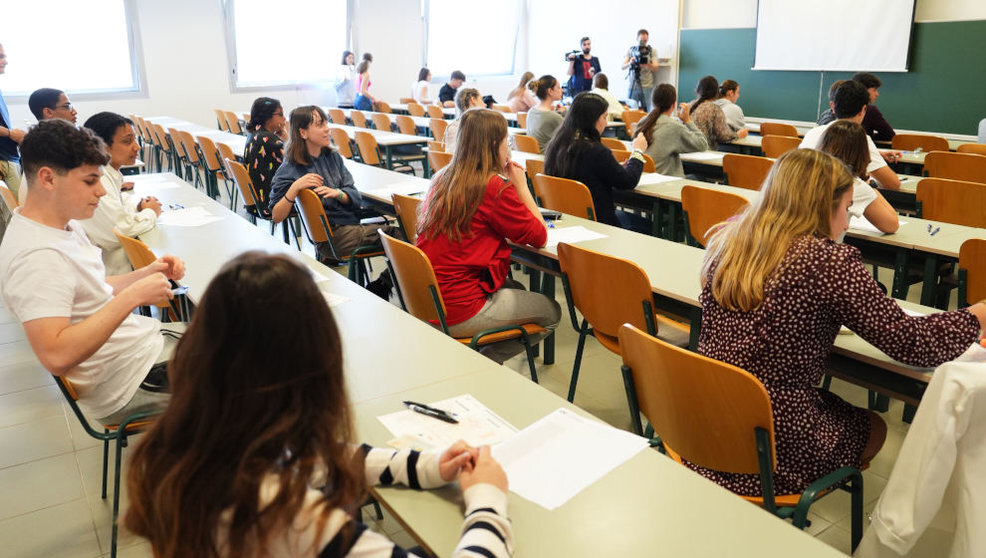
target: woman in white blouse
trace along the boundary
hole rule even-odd
[[[425,105],[434,103],[429,98],[429,88],[432,75],[429,69],[424,67],[419,70],[418,80],[412,88],[412,96],[416,102]]]

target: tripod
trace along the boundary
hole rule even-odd
[[[629,69],[626,77],[630,79],[630,87],[628,93],[628,99],[637,100],[639,109],[646,111],[647,100],[645,99],[640,79],[640,70],[639,66],[634,67],[633,64]]]

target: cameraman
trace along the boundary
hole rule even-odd
[[[630,82],[627,97],[637,101],[639,108],[646,111],[650,110],[649,104],[655,84],[655,73],[659,68],[656,51],[647,44],[650,35],[646,29],[640,29],[637,34],[638,44],[630,47],[622,67],[623,71],[631,67],[629,75]]]
[[[572,51],[566,55],[566,59],[569,63],[567,75],[571,76],[569,83],[569,95],[574,98],[579,92],[588,91],[592,88],[592,82],[595,75],[601,71],[600,63],[598,58],[590,55],[591,47],[591,42],[589,37],[583,37],[580,42],[582,53],[580,57],[577,51]]]

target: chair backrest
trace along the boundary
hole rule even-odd
[[[717,190],[689,185],[682,187],[681,196],[682,207],[687,215],[690,234],[704,247],[707,243],[708,237],[711,233],[710,229],[716,225],[725,221],[736,214],[748,204],[747,200],[738,195]]]
[[[394,193],[392,199],[397,218],[408,242],[415,243],[417,236],[417,231],[418,209],[421,203],[420,198]]]
[[[770,399],[764,386],[756,377],[739,368],[672,345],[654,337],[635,327],[627,325],[619,330],[620,347],[624,365],[630,368],[639,408],[665,443],[684,459],[701,466],[724,472],[755,474],[760,472],[759,461],[754,432],[758,428],[767,430],[772,451],[775,443]],[[773,458],[772,469],[776,469],[776,453],[771,451]]]
[[[239,190],[241,199],[246,207],[256,207],[262,203],[259,199],[258,195],[247,170],[245,166],[241,163],[232,158],[226,157],[225,163],[231,174],[234,182]]]
[[[396,123],[400,133],[408,135],[416,135],[417,128],[412,117],[405,115],[398,115],[396,118]]]
[[[779,157],[788,151],[795,149],[800,145],[801,139],[796,136],[767,135],[762,137],[761,149],[766,157],[775,158]]]
[[[346,130],[339,128],[330,128],[330,138],[332,142],[339,151],[342,156],[348,159],[352,159],[353,156],[352,145],[351,141]]]
[[[441,118],[432,117],[429,121],[429,127],[436,141],[444,141],[445,133],[449,122]]]
[[[624,110],[621,117],[624,124],[625,130],[628,136],[632,137],[637,122],[645,117],[647,113],[645,111],[637,109],[632,109],[628,110]]]
[[[156,257],[149,247],[140,240],[123,235],[121,232],[114,227],[113,232],[121,245],[133,269],[140,269],[154,262]],[[169,298],[166,297],[161,300],[153,304],[162,309],[171,307],[171,303]]]
[[[427,154],[428,159],[431,171],[434,173],[440,170],[450,163],[452,158],[453,154],[449,152],[429,150]]]
[[[354,126],[362,128],[369,128],[369,126],[365,114],[361,111],[354,109],[350,111],[350,118],[352,121]]]
[[[382,164],[379,154],[377,141],[371,133],[362,131],[354,131],[354,139],[360,154],[362,162],[370,165],[381,166]]]
[[[509,106],[501,104],[493,104],[490,108],[497,111],[504,113],[508,113],[512,112]]]
[[[918,182],[916,198],[921,204],[921,217],[927,219],[973,227],[986,227],[986,184],[981,183],[935,178],[924,178]]]
[[[535,154],[540,154],[540,149],[537,140],[530,136],[523,134],[514,134],[511,136],[518,151]]]
[[[958,300],[959,307],[974,304],[986,298],[986,239],[968,239],[961,245],[959,255],[959,263],[960,273],[965,273],[965,300]]]
[[[392,113],[392,109],[390,105],[383,101],[378,100],[375,104],[375,108],[377,112],[382,113],[388,114]]]
[[[445,143],[442,141],[436,141],[432,140],[427,142],[427,147],[429,151],[434,151],[445,152]]]
[[[517,124],[520,129],[526,129],[527,119],[528,112],[518,112],[516,114]]]
[[[145,145],[149,143],[153,144],[153,136],[147,121],[139,115],[135,115],[134,121],[137,124],[137,128]]]
[[[217,146],[210,138],[203,136],[199,136],[195,138],[202,152],[206,169],[213,173],[224,170],[221,164],[220,154]]]
[[[772,122],[762,122],[760,125],[760,136],[772,135],[776,135],[794,137],[798,137],[798,133],[797,128],[793,125],[784,123]]]
[[[595,213],[594,204],[589,189],[582,183],[574,180],[549,176],[544,174],[536,174],[533,183],[535,194],[541,202],[542,207],[575,216],[595,220]]]
[[[418,117],[425,116],[426,112],[424,106],[416,102],[408,102],[407,107],[408,113],[412,116]]]
[[[331,225],[330,225],[319,197],[312,189],[302,189],[298,194],[295,204],[302,222],[310,241],[313,243],[330,242],[332,236]]]
[[[986,155],[981,155],[970,153],[962,153],[943,151],[932,151],[925,156],[924,169],[928,175],[932,177],[983,183],[986,182]]]
[[[959,145],[955,150],[960,153],[969,153],[982,155],[986,155],[986,144],[976,143],[966,143]]]
[[[180,129],[179,132],[184,150],[188,159],[191,164],[196,165],[199,163],[198,147],[195,139],[191,133]]]
[[[167,139],[169,140],[164,143],[170,143],[178,157],[185,159],[187,158],[180,133],[176,128],[168,128]]]
[[[444,119],[444,112],[440,106],[436,105],[427,105],[427,113],[430,118]]]
[[[328,113],[329,118],[334,124],[341,125],[347,125],[345,113],[341,109],[335,108],[329,108]]]
[[[534,179],[537,174],[544,174],[544,160],[531,158],[526,160],[525,164],[526,174],[532,185],[534,184]]]
[[[215,144],[219,152],[221,160],[224,161],[228,159],[236,162],[239,158],[234,152],[231,146],[221,141]]]
[[[376,112],[371,114],[371,119],[375,128],[379,130],[386,131],[392,131],[392,122],[389,116],[387,114]]]
[[[656,172],[656,165],[653,159],[648,155],[644,153],[642,156],[644,161],[643,168],[643,172],[651,173]],[[611,152],[616,160],[621,163],[624,163],[630,158],[631,152],[626,150],[619,150],[613,149]]]
[[[229,132],[229,130],[224,111],[220,109],[214,109],[215,114],[217,118],[217,125],[220,130]]]
[[[412,97],[400,97],[399,99],[399,103],[403,104],[407,104],[416,103],[416,100]]]
[[[616,339],[620,327],[625,323],[630,323],[646,331],[652,328],[656,333],[656,324],[652,309],[649,316],[645,312],[645,302],[651,309],[653,297],[651,284],[647,275],[636,263],[567,243],[560,243],[557,248],[559,263],[567,281],[573,304],[597,333]]]
[[[152,123],[151,128],[154,133],[154,144],[162,150],[168,152],[170,152],[172,148],[170,141],[168,140],[169,136],[162,125]]]
[[[723,157],[723,171],[730,185],[759,191],[773,163],[771,159],[754,156],[731,153],[726,153]]]
[[[407,312],[423,321],[436,321],[440,318],[432,292],[437,293],[437,300],[443,316],[446,311],[432,266],[426,254],[417,247],[387,235],[381,231],[379,237],[391,267],[400,292],[401,298]]]
[[[232,111],[224,111],[229,131],[235,134],[242,134],[243,132],[241,125],[240,127],[239,117]]]
[[[12,213],[19,205],[16,197],[6,184],[2,181],[0,181],[0,199],[5,205],[8,211]]]
[[[919,148],[925,152],[936,151],[949,151],[950,147],[948,142],[945,138],[938,136],[923,134],[896,133],[890,142],[893,149],[913,151]]]
[[[610,137],[601,137],[600,140],[603,145],[612,150],[619,150],[623,151],[627,150],[627,146],[620,140],[616,138]]]

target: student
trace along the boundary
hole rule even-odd
[[[294,109],[290,115],[290,138],[285,159],[274,175],[269,204],[273,221],[279,223],[289,216],[299,192],[304,189],[311,189],[320,197],[332,230],[332,244],[337,252],[334,256],[328,242],[315,244],[320,260],[334,266],[340,258],[348,257],[358,246],[379,243],[378,229],[390,234],[394,228],[384,224],[365,225],[360,223],[361,195],[354,185],[352,176],[344,165],[342,157],[330,147],[329,130],[326,114],[318,106],[303,106]]]
[[[719,95],[719,84],[714,76],[709,75],[701,78],[696,87],[697,99],[691,103],[690,110],[691,117],[697,126],[706,136],[710,149],[717,150],[720,143],[727,143],[747,136],[749,132],[745,128],[735,132],[728,126],[725,115],[720,107],[713,102]]]
[[[896,133],[894,129],[886,120],[877,106],[874,104],[879,96],[879,89],[883,82],[876,76],[870,73],[862,72],[852,76],[852,80],[858,82],[866,88],[869,95],[869,103],[863,120],[862,125],[867,134],[876,142],[890,142]]]
[[[567,56],[568,64],[567,75],[571,76],[569,80],[569,94],[573,97],[581,92],[590,90],[592,86],[592,81],[595,74],[601,72],[601,66],[598,58],[590,55],[591,49],[591,41],[589,37],[583,37],[580,41],[582,54],[573,53]]]
[[[528,323],[535,323],[545,328],[548,333],[530,336],[531,343],[537,343],[556,328],[561,315],[558,303],[541,294],[525,291],[522,285],[509,278],[511,249],[507,241],[541,247],[547,243],[547,231],[539,210],[529,190],[524,169],[510,160],[506,121],[502,114],[491,109],[473,108],[461,115],[456,150],[450,163],[435,175],[420,212],[417,244],[430,259],[446,306],[446,319],[450,334],[456,337],[468,337],[488,328]],[[520,341],[507,341],[483,347],[481,353],[500,363],[525,350]]]
[[[355,88],[356,70],[353,51],[343,51],[341,65],[336,69],[335,84],[337,106],[341,108],[353,108],[356,92]]]
[[[727,79],[719,86],[719,96],[714,102],[723,112],[726,118],[727,125],[735,132],[745,129],[745,116],[740,106],[736,103],[740,95],[740,86],[736,81]]]
[[[248,136],[244,151],[244,162],[259,199],[258,211],[266,210],[274,175],[283,162],[284,143],[288,138],[287,120],[284,114],[284,110],[279,100],[268,97],[259,97],[253,103],[247,128]]]
[[[458,130],[462,114],[467,110],[471,108],[479,108],[486,107],[478,90],[474,88],[460,88],[457,92],[455,97],[457,112],[457,118],[447,125],[444,137],[445,151],[449,153],[455,153]]]
[[[865,88],[856,81],[846,80],[838,87],[835,94],[832,108],[837,119],[843,119],[861,123],[864,117],[869,100],[869,96]],[[867,142],[870,154],[870,160],[866,170],[873,179],[882,187],[892,189],[899,189],[900,181],[896,174],[887,164],[886,159],[895,160],[900,157],[900,152],[894,151],[881,152],[876,147],[872,139],[867,136]],[[817,148],[826,129],[831,123],[811,129],[807,132],[800,145],[801,148]]]
[[[50,88],[43,88],[34,91],[30,96],[28,102],[29,107],[32,113],[39,121],[52,118],[61,118],[74,124],[77,123],[77,112],[63,91]]]
[[[124,521],[129,530],[149,540],[155,557],[170,558],[189,556],[344,556],[377,557],[406,556],[403,550],[353,517],[366,498],[366,485],[405,484],[414,489],[436,488],[458,479],[463,494],[465,519],[455,556],[509,556],[513,547],[512,530],[507,514],[507,477],[486,446],[472,449],[460,440],[445,451],[388,450],[353,444],[354,417],[346,394],[341,333],[308,270],[287,256],[246,253],[226,264],[211,282],[168,369],[175,391],[170,405],[134,448],[127,483],[131,504]]]
[[[532,72],[528,71],[523,73],[517,86],[508,93],[506,102],[512,112],[517,113],[522,112],[526,112],[537,104],[538,100],[528,86],[529,82],[533,79],[534,75]]]
[[[821,126],[832,122],[836,119],[833,110],[835,94],[838,89],[846,80],[836,80],[830,87],[828,94],[829,104],[829,108],[824,111],[817,121],[817,125]]]
[[[603,145],[599,139],[606,125],[608,105],[605,99],[587,91],[576,96],[561,126],[554,135],[546,150],[544,168],[547,175],[577,180],[586,185],[592,196],[597,221],[643,232],[650,231],[650,223],[638,216],[616,211],[612,193],[614,189],[627,190],[635,188],[642,172],[644,161],[642,152],[647,146],[646,139],[639,134],[633,141],[633,152],[625,167],[616,161],[610,149]]]
[[[608,89],[609,82],[607,76],[602,73],[597,73],[593,80],[593,88],[591,92],[604,98],[608,104],[608,121],[621,120],[623,111],[627,109],[620,102]]]
[[[5,306],[22,325],[30,345],[44,368],[72,383],[79,396],[78,404],[86,414],[105,424],[115,424],[131,413],[164,406],[169,395],[159,390],[167,385],[164,366],[174,345],[173,334],[157,320],[132,313],[137,307],[154,304],[172,296],[170,280],[180,280],[184,274],[184,262],[171,255],[162,256],[147,266],[121,276],[107,276],[98,249],[91,244],[75,220],[91,218],[105,192],[99,167],[109,162],[101,140],[87,129],[80,129],[61,119],[42,120],[25,135],[20,147],[29,195],[15,213],[0,247],[0,290]]]
[[[369,90],[371,83],[369,72],[369,68],[372,61],[372,55],[365,53],[363,59],[356,68],[357,76],[357,94],[354,103],[354,108],[363,111],[373,111],[376,100],[370,93]]]
[[[898,215],[894,209],[877,190],[869,185],[866,170],[870,157],[865,132],[860,124],[847,120],[839,120],[829,126],[823,135],[818,149],[831,155],[842,161],[855,176],[853,188],[852,203],[849,209],[850,216],[864,217],[880,231],[890,234],[896,232],[899,226]]]
[[[760,193],[737,219],[729,221],[711,237],[702,271],[702,321],[698,353],[739,366],[762,381],[771,400],[776,439],[775,493],[798,493],[823,475],[844,466],[859,467],[869,462],[882,446],[887,426],[876,413],[852,406],[832,393],[816,387],[825,371],[825,361],[842,324],[892,357],[911,366],[932,367],[959,356],[977,339],[986,320],[986,304],[980,303],[966,309],[917,317],[908,316],[881,288],[863,264],[857,248],[833,241],[847,230],[853,178],[844,165],[831,156],[815,150],[799,149],[783,154],[771,170]],[[741,495],[761,496],[760,475],[724,473],[689,465],[704,476]]]
[[[155,228],[157,217],[162,213],[162,205],[156,197],[148,196],[141,199],[132,199],[133,182],[124,182],[124,177],[120,171],[121,167],[134,164],[140,149],[133,123],[130,119],[111,112],[100,112],[89,118],[84,125],[103,141],[110,158],[109,163],[103,166],[101,181],[106,194],[99,199],[99,204],[91,218],[79,221],[90,241],[102,251],[102,259],[107,275],[123,275],[132,271],[130,262],[113,229],[128,237],[135,237]]]
[[[463,72],[456,70],[451,73],[450,80],[441,87],[439,94],[439,101],[442,105],[442,106],[450,108],[455,106],[454,100],[455,94],[459,87],[465,82],[466,78]]]
[[[646,153],[654,160],[657,172],[663,175],[685,177],[680,153],[708,150],[708,143],[705,135],[691,120],[688,103],[682,103],[678,108],[678,119],[671,118],[675,112],[676,94],[675,88],[669,84],[660,84],[654,91],[651,102],[653,108],[651,112],[636,124],[635,135],[644,137],[647,141]]]
[[[4,181],[13,194],[23,203],[24,196],[19,192],[21,183],[21,176],[20,159],[18,151],[18,147],[25,134],[23,130],[13,127],[6,102],[0,93],[0,180]],[[8,62],[2,45],[0,45],[0,75],[4,74]],[[5,222],[9,215],[5,215],[1,222]]]
[[[539,104],[528,111],[526,133],[537,140],[541,153],[544,153],[548,143],[557,129],[562,124],[563,118],[555,109],[554,103],[561,100],[563,94],[561,85],[552,75],[544,75],[537,80],[531,81],[528,86],[539,100]]]
[[[645,28],[637,31],[637,43],[629,48],[621,69],[626,70],[630,67],[630,84],[628,88],[627,98],[637,101],[639,110],[649,111],[648,103],[652,96],[655,85],[656,72],[659,68],[658,60],[656,51],[648,45],[649,33]]]
[[[429,98],[428,91],[432,75],[429,69],[424,67],[419,70],[418,80],[412,87],[412,96],[418,103],[427,105],[433,103]]]

